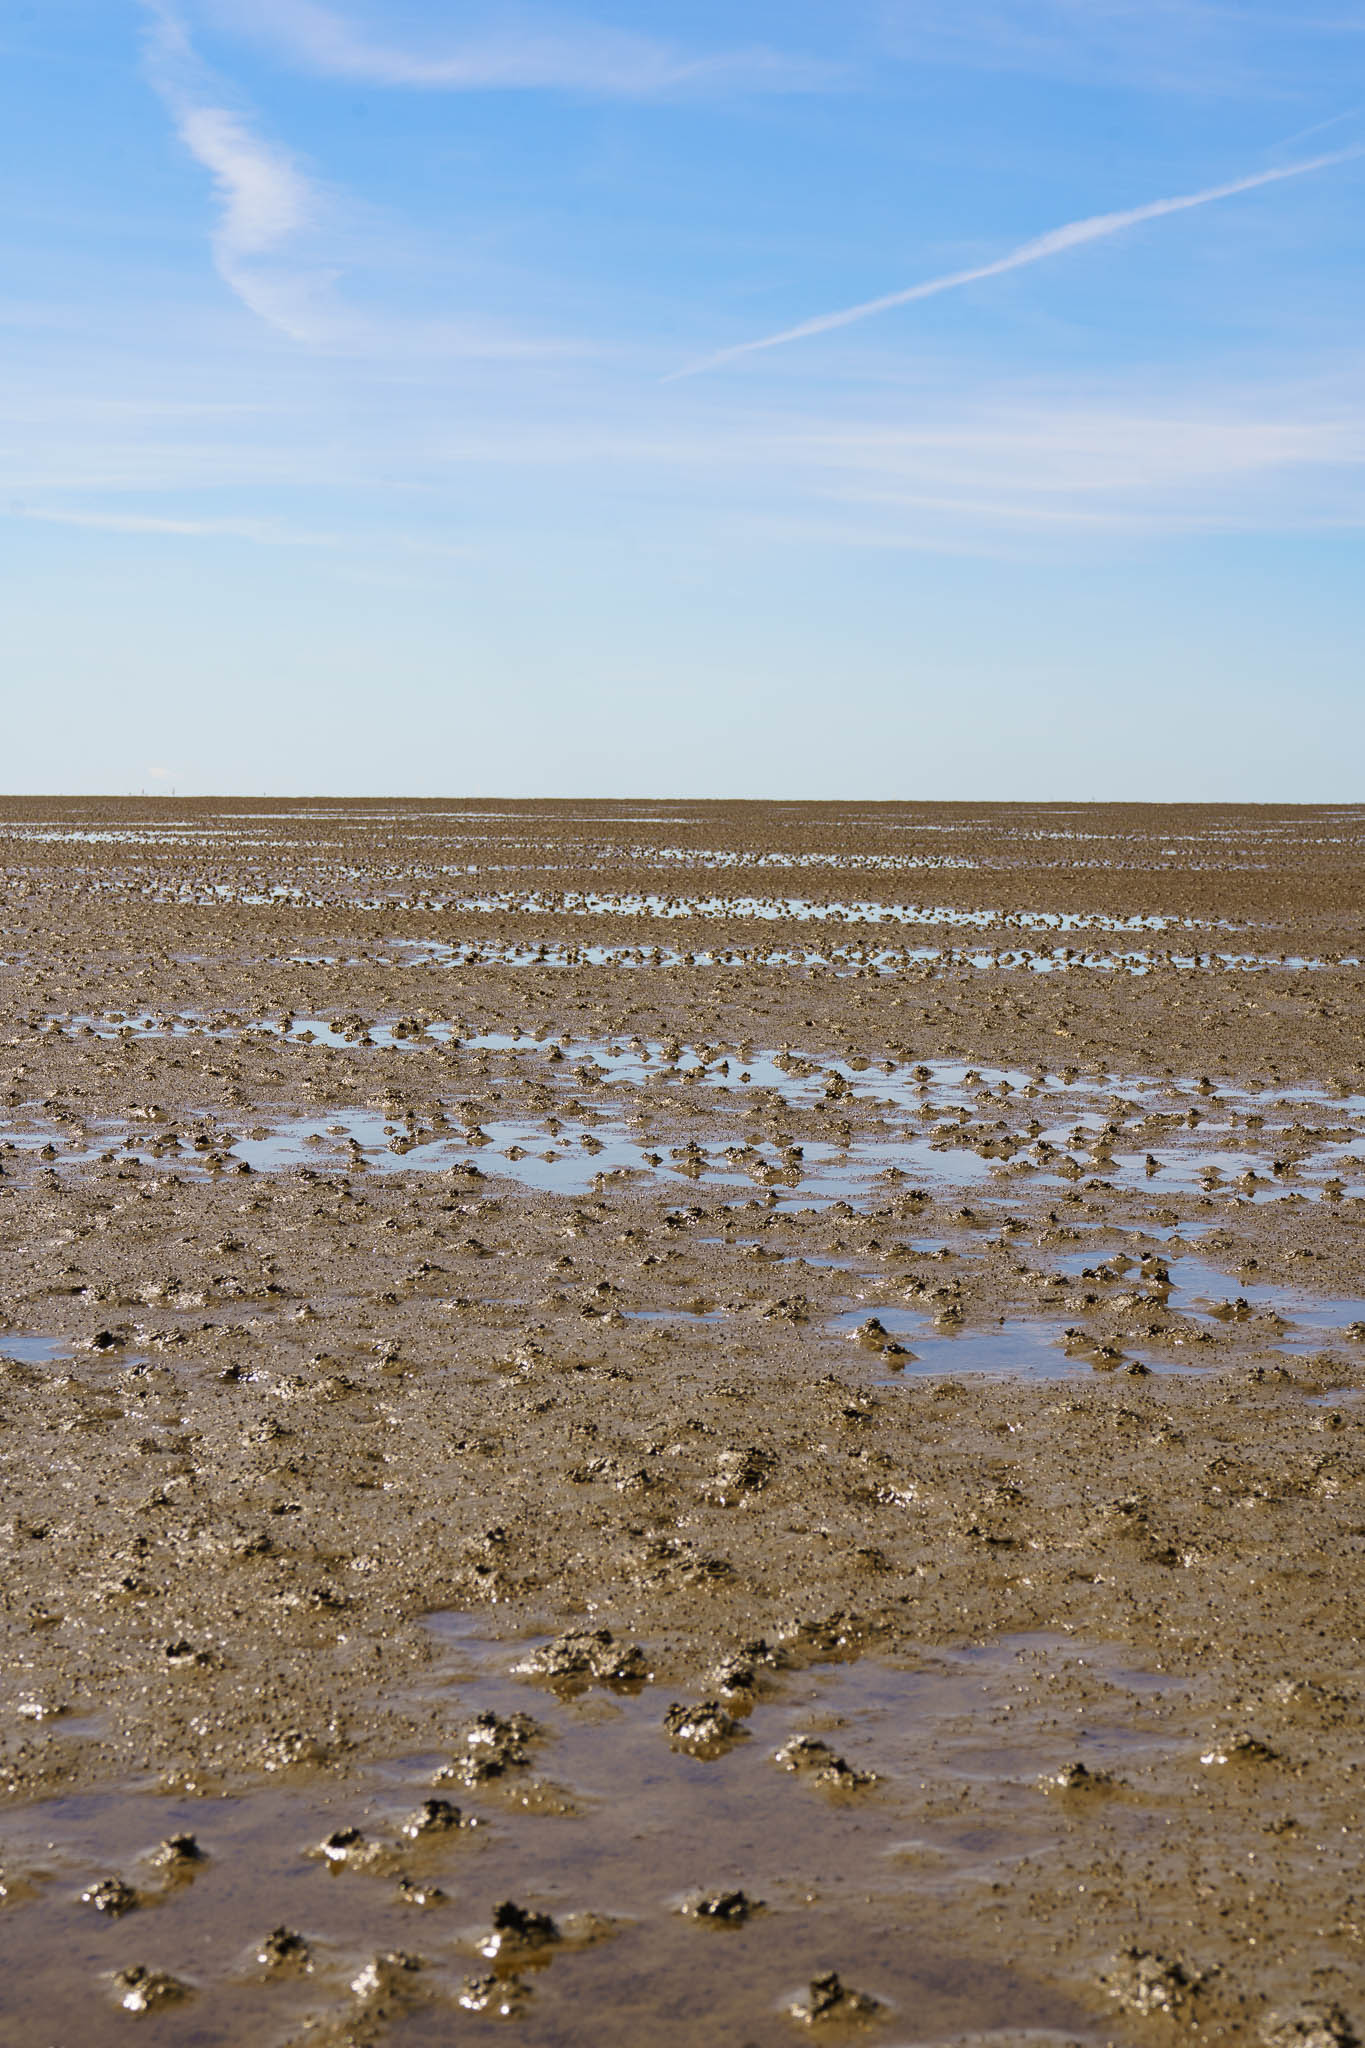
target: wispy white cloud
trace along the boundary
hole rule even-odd
[[[740,358],[856,324],[872,316],[1012,272],[1149,221],[1174,215],[1347,161],[1365,152],[1358,146],[1252,175],[1194,193],[1151,202],[1135,208],[1076,220],[1028,241],[992,262],[960,270],[809,320],[758,339],[727,348],[664,379],[670,382],[697,375]]]
[[[598,96],[653,97],[703,90],[792,91],[828,84],[836,74],[832,66],[759,47],[695,56],[653,39],[581,21],[519,11],[510,23],[505,16],[496,28],[452,40],[428,36],[414,43],[394,38],[391,25],[375,30],[318,0],[220,0],[213,11],[225,26],[262,35],[316,72],[372,85],[437,90],[557,90]]]
[[[10,515],[41,523],[127,535],[240,540],[267,546],[335,547],[343,543],[337,535],[286,528],[274,521],[245,518],[192,518],[98,511],[19,507]]]
[[[1263,398],[1164,406],[1066,402],[1041,395],[1031,404],[1024,396],[938,423],[845,425],[797,437],[806,463],[834,495],[887,504],[919,504],[997,523],[1089,523],[1099,518],[1219,519],[1233,498],[1244,516],[1252,511],[1246,493],[1260,483],[1275,492],[1295,471],[1354,478],[1356,500],[1365,462],[1365,416],[1358,406],[1304,414]],[[1257,517],[1285,515],[1288,505],[1257,507]]]
[[[1041,0],[876,0],[875,13],[885,46],[894,56],[981,70],[1030,74],[1075,84],[1218,97],[1247,94],[1277,99],[1301,82],[1319,85],[1323,45],[1360,38],[1365,22],[1350,11],[1315,13],[1268,0]]]
[[[316,337],[320,307],[333,276],[300,266],[288,253],[297,237],[316,222],[323,208],[319,193],[290,153],[258,136],[241,113],[218,102],[182,22],[168,0],[142,0],[148,19],[148,61],[153,85],[169,109],[184,147],[212,177],[219,210],[211,248],[221,278],[251,312],[298,341]]]
[[[1088,392],[1045,379],[965,392],[947,364],[913,393],[806,411],[734,405],[724,387],[684,387],[666,404],[647,389],[578,388],[572,405],[507,406],[492,380],[462,402],[426,383],[405,419],[367,400],[364,380],[292,385],[288,404],[224,437],[165,438],[158,424],[59,412],[0,431],[0,460],[22,516],[58,527],[280,547],[364,550],[368,558],[465,548],[525,550],[528,533],[616,524],[628,505],[633,535],[712,534],[741,518],[801,518],[819,510],[893,537],[950,525],[955,545],[1012,533],[1221,530],[1299,531],[1365,522],[1365,389],[1358,364],[1317,365],[1295,382],[1232,389],[1222,382],[1098,380]],[[282,491],[295,512],[275,513]]]
[[[467,543],[428,533],[411,533],[390,528],[378,534],[372,529],[358,529],[352,532],[331,532],[292,527],[276,520],[245,517],[192,517],[70,508],[31,507],[20,502],[8,506],[8,516],[37,523],[122,536],[215,541],[241,541],[255,546],[332,550],[348,548],[363,551],[367,557],[389,551],[404,555],[447,560],[466,560],[475,552]]]
[[[531,361],[590,353],[581,341],[517,334],[495,319],[398,317],[354,310],[335,290],[344,269],[330,258],[337,245],[373,252],[378,237],[373,220],[356,232],[365,211],[308,175],[294,153],[261,135],[201,62],[175,0],[140,0],[147,18],[147,72],[190,156],[209,174],[218,207],[210,242],[215,267],[229,289],[257,318],[296,341],[326,346],[329,351],[397,362],[430,357],[451,361]]]
[[[220,206],[220,218],[213,236],[213,254],[219,273],[248,309],[297,340],[316,337],[319,300],[333,280],[330,273],[307,272],[273,261],[316,216],[312,188],[287,153],[255,136],[241,118],[226,109],[207,106],[182,109],[178,119],[179,134],[192,155],[212,174]]]
[[[252,136],[238,117],[218,107],[186,108],[180,118],[180,132],[192,152],[214,176],[223,210],[217,240],[224,257],[235,262],[270,253],[312,219],[312,197],[307,184],[286,154]]]
[[[1352,122],[1359,122],[1365,115],[1365,105],[1357,105],[1351,108],[1316,122],[1281,139],[1272,147],[1279,148],[1291,148],[1315,135],[1319,135],[1330,129]]]
[[[828,500],[952,511],[964,520],[990,525],[1088,525],[1101,518],[1217,522],[1229,502],[1259,523],[1294,525],[1298,508],[1288,493],[1290,478],[1336,479],[1352,491],[1356,517],[1365,517],[1365,408],[1358,388],[1312,395],[1276,392],[1183,394],[1166,400],[1098,393],[1088,399],[1045,389],[1007,392],[970,404],[943,391],[927,394],[909,418],[880,410],[862,419],[716,414],[705,419],[677,417],[654,431],[621,422],[448,434],[432,446],[433,461],[449,469],[522,468],[546,478],[565,471],[604,481],[632,470],[659,476],[663,490],[716,490],[724,497],[766,494],[785,505]]]

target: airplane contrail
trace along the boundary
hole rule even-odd
[[[773,334],[720,351],[661,380],[669,383],[706,372],[732,360],[848,326],[888,310],[923,300],[1027,266],[1086,243],[1105,238],[1130,227],[1333,166],[1363,154],[1365,146],[1357,146],[1263,172],[1189,194],[1159,200],[1125,211],[1099,215],[1072,222],[1028,241],[990,263],[955,272],[810,320]]]

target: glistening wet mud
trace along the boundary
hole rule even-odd
[[[1361,1557],[1365,1556],[1365,1097],[1360,976],[1361,814],[1315,811],[27,802],[0,832],[0,1846],[4,2048],[149,2037],[275,2048],[483,2037],[603,2043],[798,2040],[1343,2048],[1364,2029],[1358,1889]]]
[[[489,1642],[466,1615],[430,1618],[435,1655],[420,1692],[434,1722],[433,1747],[370,1768],[218,1797],[165,1797],[150,1786],[11,1808],[3,1830],[10,2021],[36,2040],[55,2009],[84,2042],[120,2041],[146,1987],[159,1983],[177,2037],[206,2043],[349,2037],[382,2010],[386,2039],[420,2042],[491,2035],[510,2009],[522,2040],[549,2045],[617,2039],[789,2041],[792,2007],[827,1973],[875,2004],[896,2039],[930,2041],[1034,2028],[1099,2040],[1092,2014],[1044,1983],[1029,1952],[1006,1956],[991,1938],[991,1900],[1036,1858],[1074,1857],[1076,1822],[1084,1819],[1090,1870],[1151,1848],[1160,1835],[1164,1784],[1187,1765],[1174,1724],[1190,1688],[1159,1673],[1127,1668],[1115,1652],[1043,1634],[945,1651],[898,1668],[871,1655],[830,1666],[796,1643],[751,1644],[705,1676],[691,1722],[722,1733],[698,1738],[637,1650],[638,1677],[608,1685],[581,1668],[604,1655],[593,1631],[551,1642]]]

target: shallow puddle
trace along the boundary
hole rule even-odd
[[[382,1112],[347,1109],[312,1118],[291,1119],[264,1136],[235,1139],[230,1154],[262,1172],[304,1165],[329,1170],[369,1168],[385,1172],[458,1170],[461,1166],[537,1188],[572,1194],[589,1193],[606,1178],[630,1177],[737,1188],[756,1185],[800,1191],[802,1199],[829,1202],[868,1194],[868,1183],[894,1175],[958,1189],[977,1187],[989,1178],[989,1165],[972,1154],[955,1155],[945,1164],[926,1140],[805,1144],[797,1160],[770,1146],[745,1145],[739,1156],[719,1144],[657,1147],[651,1141],[630,1137],[619,1123],[560,1123],[551,1138],[544,1125],[527,1120],[485,1119],[477,1145],[458,1132],[421,1128],[413,1134],[389,1124]]]
[[[68,1340],[26,1333],[2,1333],[0,1337],[0,1357],[26,1364],[41,1365],[67,1358],[72,1350]]]
[[[167,1143],[265,1172],[298,1166],[406,1171],[468,1167],[546,1190],[585,1194],[609,1176],[771,1187],[809,1200],[865,1202],[898,1182],[939,1190],[994,1189],[1004,1196],[1021,1176],[1045,1189],[1077,1183],[1138,1194],[1220,1195],[1230,1201],[1333,1200],[1365,1192],[1365,1096],[1299,1088],[1270,1097],[1250,1089],[1067,1070],[977,1068],[951,1060],[897,1063],[761,1050],[486,1033],[462,1038],[455,1023],[423,1017],[370,1023],[358,1018],[111,1017],[72,1021],[53,1028],[146,1036],[249,1035],[348,1052],[358,1063],[377,1052],[427,1053],[424,1082],[436,1081],[461,1128],[434,1114],[402,1124],[383,1112],[351,1106],[309,1116],[275,1114],[251,1133],[182,1133]],[[10,1120],[9,1144],[52,1163],[86,1164],[114,1148],[151,1159],[152,1144],[115,1127],[19,1117]],[[565,1108],[520,1116],[485,1111],[487,1087],[553,1091]],[[480,1124],[455,1105],[470,1082],[465,1057],[474,1060]],[[770,1126],[774,1115],[801,1120],[790,1138]],[[678,1144],[680,1118],[694,1135]],[[638,1135],[651,1122],[666,1136]]]
[[[535,891],[519,893],[472,894],[453,898],[437,907],[455,912],[622,917],[643,917],[663,921],[680,919],[824,922],[1061,931],[1154,932],[1210,928],[1197,920],[1150,915],[1121,918],[1100,912],[1002,911],[857,899],[833,902],[790,896],[689,896],[624,892],[620,893]]]
[[[952,1333],[936,1330],[930,1315],[902,1308],[865,1306],[833,1317],[827,1327],[834,1333],[860,1344],[895,1376],[878,1383],[893,1386],[904,1376],[981,1374],[993,1377],[1064,1378],[1090,1371],[1086,1361],[1067,1352],[1060,1325],[1021,1319]]]
[[[1104,1290],[1142,1289],[1149,1300],[1190,1318],[1257,1329],[1282,1350],[1300,1349],[1319,1343],[1326,1335],[1365,1342],[1365,1297],[1317,1295],[1301,1288],[1231,1277],[1210,1263],[1188,1253],[1148,1263],[1155,1269],[1144,1275],[1140,1260],[1119,1253],[1106,1258],[1090,1254],[1063,1255],[1055,1261],[1057,1271],[1082,1284],[1088,1282]]]
[[[1032,2027],[1091,2037],[1072,1992],[994,1954],[987,1930],[991,1891],[1067,1834],[1077,1809],[1063,1782],[1099,1787],[1158,1766],[1170,1743],[1163,1723],[1182,1688],[1066,1638],[1035,1636],[929,1655],[914,1669],[874,1661],[810,1666],[760,1644],[694,1688],[513,1675],[515,1665],[547,1659],[544,1643],[488,1643],[464,1616],[432,1619],[438,1660],[420,1695],[449,1719],[446,1745],[363,1773],[200,1799],[124,1789],[51,1800],[0,1817],[5,1897],[0,1923],[12,2040],[47,2043],[55,2019],[90,2048],[128,2039],[125,2001],[163,1975],[181,1989],[156,2035],[195,2044],[287,2043],[302,2037],[336,2043],[383,2010],[386,2024],[358,2038],[420,2044],[494,2036],[502,2007],[518,2015],[517,2039],[538,2048],[738,2040],[769,2048],[801,2037],[788,2009],[825,1970],[879,2002],[886,2042],[938,2042]],[[582,1663],[602,1666],[600,1638],[582,1637]]]
[[[1098,1344],[1068,1339],[1061,1324],[1021,1317],[961,1330],[936,1329],[931,1317],[920,1312],[892,1307],[862,1307],[830,1319],[831,1332],[859,1344],[888,1375],[875,1383],[889,1388],[915,1377],[938,1376],[1052,1380],[1088,1376],[1100,1370],[1194,1374],[1203,1368],[1176,1364],[1136,1347],[1101,1349]]]
[[[1290,1324],[1288,1343],[1318,1341],[1325,1334],[1365,1336],[1365,1298],[1357,1296],[1317,1296],[1300,1289],[1238,1278],[1233,1282],[1219,1270],[1193,1257],[1170,1261],[1171,1305],[1185,1312],[1201,1312],[1225,1321],[1254,1321],[1260,1316],[1279,1318]]]

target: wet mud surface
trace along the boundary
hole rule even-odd
[[[1360,972],[1361,817],[1346,811],[78,803],[6,802],[0,822],[0,1547],[0,2043],[51,2048],[147,2035],[174,2043],[432,2042],[506,2032],[527,2042],[1137,2043],[1176,2039],[1341,2045],[1365,2028],[1360,1614],[1365,1531],[1365,1064]]]

